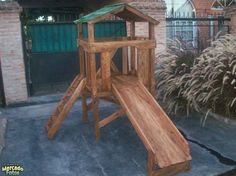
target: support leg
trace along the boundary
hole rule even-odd
[[[87,101],[87,97],[85,93],[83,93],[82,96],[82,109],[83,113],[82,111],[83,115],[83,122],[86,123],[88,122],[88,108]]]
[[[100,133],[99,120],[100,122],[99,117],[99,109],[98,104],[99,106],[99,102],[98,98],[93,98],[93,110],[94,124],[95,134],[96,140],[99,140],[100,138]]]
[[[147,167],[147,176],[153,176],[154,161],[154,154],[150,151],[148,151]]]

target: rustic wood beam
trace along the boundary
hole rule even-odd
[[[148,63],[150,63],[149,68],[150,72],[149,75],[150,75],[149,79],[149,83],[150,87],[149,88],[151,93],[155,98],[156,94],[156,92],[155,85],[156,87],[155,72],[155,49],[149,49],[149,58],[150,62]],[[149,23],[149,39],[151,40],[155,40],[155,26],[151,23]]]
[[[164,168],[160,169],[155,172],[154,172],[153,176],[172,176],[178,174],[182,172],[184,172],[190,169],[190,161],[188,161],[178,164],[174,165]]]
[[[111,79],[110,81],[111,75],[111,53],[108,51],[101,53],[101,69],[102,85],[102,90],[107,91],[109,91],[111,88]]]
[[[98,42],[91,42],[89,45],[87,41],[82,41],[84,40],[80,41],[79,42],[80,46],[82,46],[83,47],[85,51],[92,53],[96,53],[103,52],[108,50],[112,50],[115,48],[120,48],[129,46],[137,48],[146,49],[156,48],[156,44],[155,40],[136,40],[120,41],[116,41]]]
[[[135,46],[131,46],[130,52],[131,58],[131,73],[134,74],[135,74],[136,69],[135,67],[136,63],[136,59]],[[134,39],[135,37],[135,22],[133,21],[131,22],[130,23],[130,35],[131,39]]]
[[[123,47],[122,50],[122,73],[125,75],[129,74],[128,73],[128,47]]]
[[[138,66],[137,70],[137,74],[139,78],[147,88],[148,90],[150,87],[149,85],[150,75],[151,77],[150,72],[150,68],[149,59],[150,61],[149,54],[149,50],[145,49],[138,49],[137,52],[137,63],[138,61],[137,68]]]
[[[94,42],[95,39],[94,34],[94,24],[87,23],[89,24],[87,24],[88,26],[88,42]]]
[[[83,77],[85,74],[85,58],[84,54],[85,55],[84,51],[82,47],[79,47],[79,54],[80,68],[80,73]],[[78,23],[78,28],[79,34],[78,39],[79,39],[78,41],[83,39],[83,30],[81,22],[79,25]]]
[[[119,117],[125,114],[125,111],[122,109],[120,109],[120,110],[107,117],[99,122],[99,127],[101,128],[105,126],[111,122],[115,120]]]

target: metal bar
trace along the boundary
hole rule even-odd
[[[166,21],[217,21],[221,20],[225,21],[229,21],[232,19],[228,18],[175,18],[169,17],[171,18],[166,18]]]

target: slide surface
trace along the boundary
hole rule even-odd
[[[137,78],[130,76],[116,76],[112,81],[112,90],[114,94],[119,101],[136,131],[139,136],[143,142],[146,148],[152,152],[155,156],[155,160],[159,167],[162,168],[181,163],[191,160],[191,158],[188,144],[181,134],[153,97],[148,91],[142,83],[137,80]]]

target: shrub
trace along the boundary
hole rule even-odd
[[[169,113],[174,112],[175,114],[179,111],[182,111],[186,109],[187,101],[184,97],[183,94],[186,88],[186,84],[189,79],[192,65],[193,67],[194,58],[195,58],[194,54],[190,52],[185,50],[184,45],[180,41],[176,40],[174,41],[168,42],[172,44],[168,48],[166,52],[161,54],[156,57],[159,62],[158,66],[157,64],[156,74],[158,94],[158,98],[162,100],[168,106],[164,106]]]
[[[157,80],[158,96],[162,101],[166,102],[168,113],[172,112],[176,113],[179,109],[184,110],[188,113],[190,108],[200,112],[205,108],[210,112],[211,111],[219,113],[223,113],[229,117],[233,114],[236,115],[236,36],[230,35],[226,35],[212,42],[212,46],[204,50],[202,54],[195,59],[194,55],[184,50],[180,47],[175,47],[176,43],[171,46],[166,52],[158,56],[158,58],[160,65],[156,68]],[[179,41],[177,46],[181,46]]]
[[[232,113],[236,113],[236,36],[229,35],[225,35],[212,43],[212,46],[204,50],[202,54],[196,59],[196,63],[193,67],[191,74],[191,78],[188,82],[189,87],[185,93],[185,95],[191,107],[198,111],[204,107],[211,111],[219,113],[226,113],[227,116],[230,117]]]

